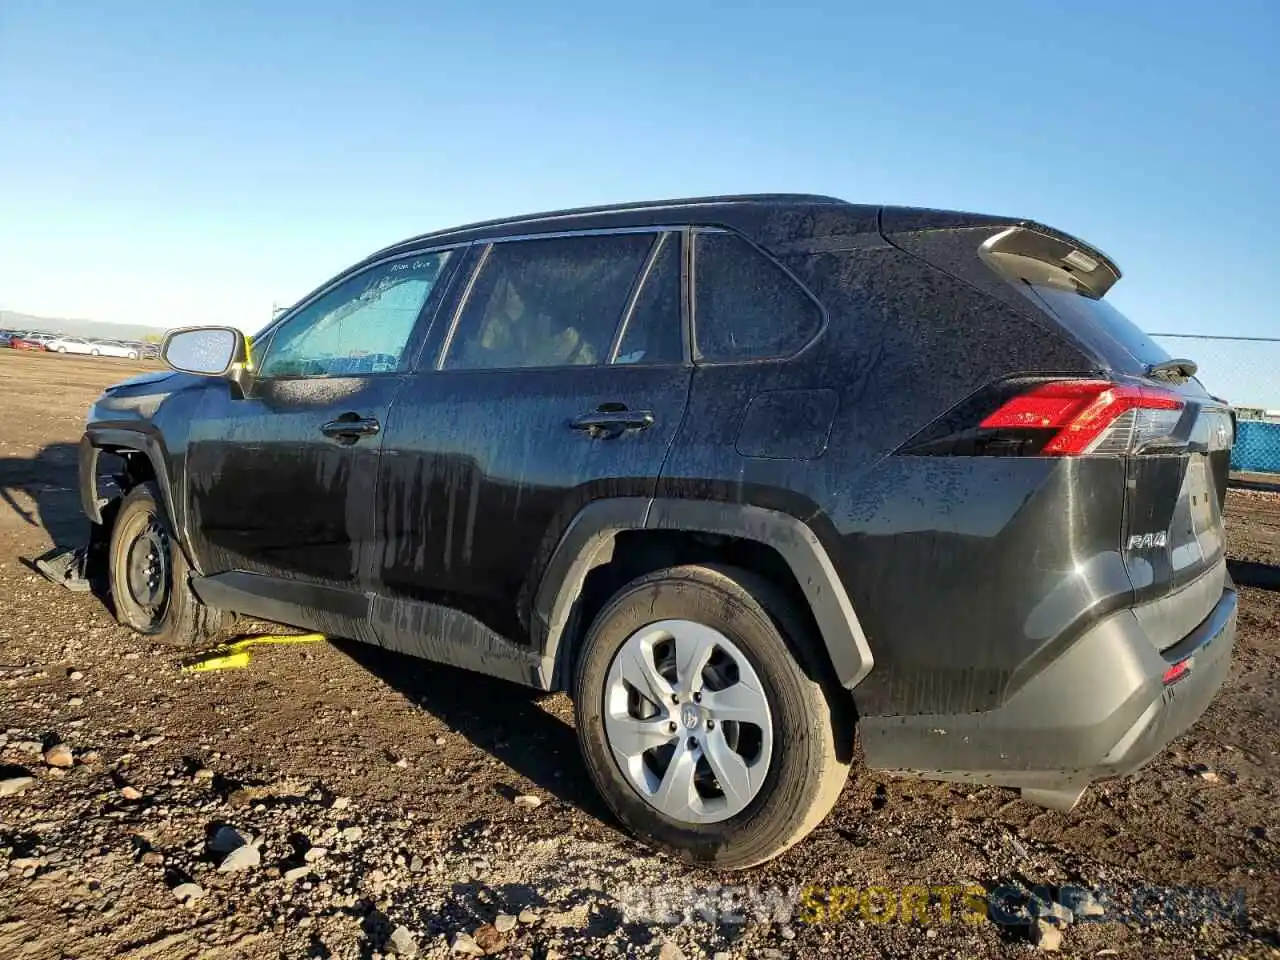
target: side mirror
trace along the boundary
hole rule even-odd
[[[248,355],[246,341],[242,332],[231,327],[193,327],[170,331],[166,336],[161,349],[161,357],[171,367],[177,371],[206,376],[225,376],[234,365],[246,363]]]

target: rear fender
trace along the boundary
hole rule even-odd
[[[555,681],[562,685],[571,667],[572,650],[562,642],[576,601],[591,570],[612,560],[616,534],[625,530],[670,530],[715,534],[756,541],[779,552],[800,586],[822,637],[825,652],[839,682],[851,690],[871,671],[874,661],[859,620],[825,548],[807,525],[788,514],[746,504],[660,498],[622,498],[593,502],[580,511],[562,537],[543,574],[533,605],[531,631],[535,649],[541,649],[544,663],[554,664]]]

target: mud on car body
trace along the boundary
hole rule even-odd
[[[859,730],[869,767],[929,777],[1007,785],[1046,805],[1069,808],[1091,780],[1136,770],[1199,716],[1223,680],[1234,639],[1236,595],[1225,570],[1221,510],[1233,431],[1228,409],[1105,301],[1119,269],[1099,250],[1036,222],[971,214],[855,205],[825,197],[772,195],[623,205],[495,221],[413,238],[376,253],[302,300],[247,343],[230,327],[174,331],[163,350],[175,373],[138,377],[109,389],[91,410],[81,451],[84,506],[108,548],[111,585],[121,618],[140,631],[187,644],[209,636],[232,611],[314,629],[572,696],[586,765],[617,818],[647,842],[691,860],[741,868],[775,856],[813,829],[837,800]],[[122,497],[103,496],[97,460],[112,456]]]

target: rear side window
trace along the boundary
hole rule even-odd
[[[607,364],[614,336],[640,272],[655,240],[652,233],[563,237],[494,243],[488,250],[453,333],[443,361],[443,369],[492,369]]]
[[[728,232],[700,232],[695,235],[695,274],[694,323],[697,360],[736,361],[784,357],[800,349],[817,333],[822,323],[822,309],[783,269],[742,238]]]

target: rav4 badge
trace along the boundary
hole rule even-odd
[[[1167,532],[1150,532],[1143,534],[1134,534],[1129,537],[1127,546],[1128,550],[1155,548],[1164,548],[1167,544]]]

